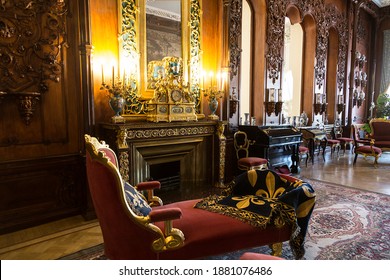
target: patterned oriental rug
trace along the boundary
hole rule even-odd
[[[310,179],[303,179],[311,184],[316,192],[317,201],[309,225],[305,245],[306,251],[304,259],[311,260],[378,260],[383,259],[390,260],[390,196],[351,188]],[[104,259],[103,244],[80,251],[60,259]],[[270,249],[266,246],[234,252],[209,258],[215,260],[236,260],[246,251],[270,254]],[[289,245],[284,243],[282,257],[288,259],[294,259]]]

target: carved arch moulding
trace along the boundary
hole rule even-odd
[[[345,74],[345,69],[348,39],[347,34],[346,16],[333,7],[325,7],[325,0],[275,0],[267,0],[267,47],[266,56],[267,64],[266,68],[268,78],[274,83],[280,78],[280,74],[282,70],[283,56],[284,24],[284,20],[286,13],[286,9],[288,5],[294,5],[299,9],[302,19],[309,14],[313,16],[317,24],[317,30],[316,65],[314,65],[315,73],[315,85],[319,88],[323,87],[325,78],[328,43],[329,29],[332,25],[336,29],[339,35],[340,46],[338,55],[337,80],[339,91],[343,87]]]
[[[50,82],[60,82],[62,73],[63,63],[62,59],[63,55],[63,48],[67,46],[66,36],[67,32],[66,28],[67,4],[68,0],[39,0],[35,1],[19,0],[0,0],[0,106],[4,106],[4,99],[10,99],[15,100],[18,104],[19,112],[26,125],[30,124],[33,115],[42,95],[48,91]]]

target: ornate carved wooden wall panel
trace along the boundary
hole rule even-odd
[[[0,233],[7,232],[82,212],[86,205],[86,185],[84,179],[84,163],[82,155],[84,126],[83,127],[84,111],[80,73],[80,55],[84,52],[81,40],[87,38],[88,34],[80,34],[80,21],[89,16],[79,13],[80,7],[84,5],[84,1],[54,0],[1,0],[0,5],[0,158]]]
[[[333,6],[326,8],[324,0],[312,0],[308,1],[300,0],[281,0],[275,1],[267,0],[267,6],[268,10],[267,19],[267,73],[268,77],[274,83],[280,76],[283,59],[282,49],[284,45],[284,20],[286,13],[286,7],[289,5],[294,5],[300,10],[302,19],[306,14],[310,14],[315,18],[317,26],[317,45],[316,54],[315,77],[315,82],[318,88],[322,88],[324,84],[325,79],[329,29],[332,25],[339,33],[340,45],[338,61],[338,84],[341,88],[344,81],[346,57],[347,45],[347,35],[346,20],[345,16]]]

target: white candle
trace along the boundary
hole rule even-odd
[[[222,122],[223,118],[223,97],[221,97],[220,100],[220,119]]]
[[[213,85],[213,78],[214,74],[213,71],[211,71],[209,72],[210,80],[210,86],[212,89]]]
[[[102,80],[102,84],[104,84],[104,72],[103,65],[101,65],[101,70]]]
[[[115,77],[115,70],[113,65],[112,68],[112,85],[114,88],[115,84],[115,79],[114,81]]]

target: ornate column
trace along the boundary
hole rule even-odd
[[[224,188],[225,186],[225,168],[226,148],[226,138],[224,134],[225,126],[227,122],[220,121],[217,125],[217,133],[219,141],[219,172],[218,182],[216,183],[216,187],[219,188]]]

